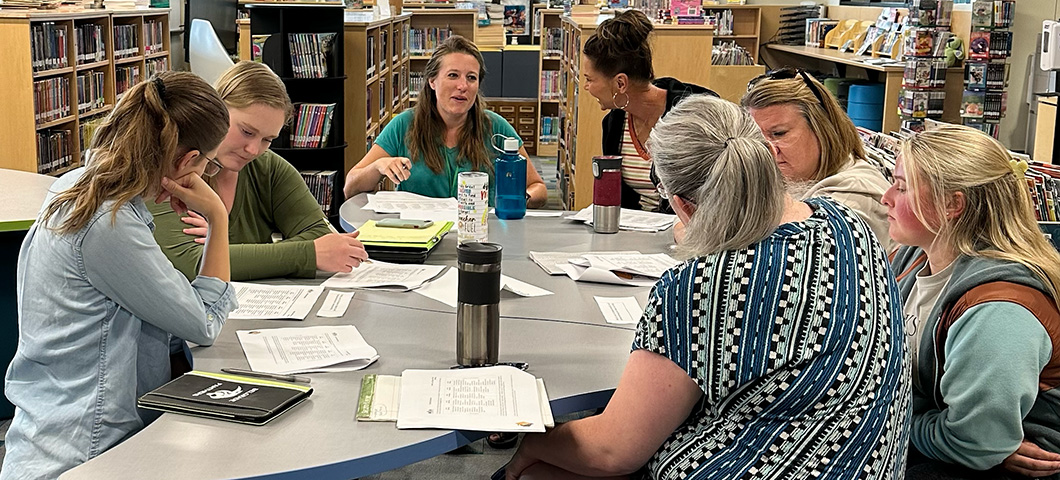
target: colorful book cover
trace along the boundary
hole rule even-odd
[[[526,5],[504,5],[503,16],[504,14],[503,24],[505,28],[506,34],[513,35],[526,35]]]
[[[976,63],[968,62],[965,66],[965,81],[967,89],[972,90],[979,90],[987,88],[987,84],[986,80],[988,64],[984,63]]]
[[[989,0],[976,0],[972,2],[971,9],[971,25],[974,27],[978,26],[983,27],[989,27],[993,26],[994,8],[993,1]]]
[[[671,14],[675,16],[693,16],[700,15],[700,12],[702,4],[702,0],[671,0]]]
[[[984,115],[984,111],[985,93],[967,90],[965,90],[962,97],[961,116],[965,118],[982,118]]]
[[[989,59],[990,55],[990,31],[976,30],[971,32],[970,31],[968,57],[971,59]]]

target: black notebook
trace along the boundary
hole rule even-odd
[[[258,425],[263,425],[308,398],[314,390],[309,386],[227,374],[196,371],[191,371],[146,394],[138,399],[138,406],[149,409]]]

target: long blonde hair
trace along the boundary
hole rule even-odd
[[[169,72],[161,73],[129,89],[96,131],[91,144],[93,155],[83,174],[74,185],[55,196],[45,209],[42,219],[45,223],[63,208],[70,208],[70,212],[56,231],[61,234],[73,233],[83,228],[104,202],[114,200],[111,210],[112,222],[125,203],[159,185],[163,176],[173,168],[178,157],[191,150],[207,152],[215,149],[226,134],[229,123],[228,110],[214,89],[199,77],[189,72]]]
[[[218,79],[215,83],[215,87],[223,100],[231,108],[246,108],[256,104],[262,104],[283,111],[285,124],[291,120],[293,113],[293,106],[282,80],[265,64],[244,60],[227,69]]]
[[[820,150],[820,159],[818,167],[812,178],[806,180],[820,181],[837,173],[851,161],[851,156],[855,159],[866,159],[864,147],[855,126],[838,102],[824,86],[810,75],[797,75],[793,79],[764,79],[754,84],[741,100],[741,106],[750,109],[759,109],[782,104],[793,104],[806,120],[817,138]],[[811,82],[821,96],[820,101],[806,82]]]
[[[935,241],[949,245],[959,255],[1000,259],[1019,263],[1031,270],[1042,280],[1055,303],[1058,299],[1057,289],[1060,284],[1060,254],[1046,239],[1036,223],[1026,181],[1022,174],[1014,172],[1010,163],[1012,157],[997,140],[973,128],[957,125],[946,125],[934,130],[920,133],[903,142],[901,153],[909,191],[918,192],[922,184],[927,189],[930,204],[922,204],[918,195],[914,195],[913,210],[917,218],[937,236]],[[965,199],[964,211],[948,220],[944,214],[950,195],[961,192]],[[929,222],[924,212],[930,212],[941,221]]]
[[[418,161],[418,157],[422,155],[426,165],[433,173],[439,173],[444,169],[445,161],[440,149],[444,144],[446,127],[437,107],[437,96],[429,83],[440,74],[442,58],[453,53],[462,53],[470,55],[476,59],[479,65],[478,80],[480,87],[458,138],[459,156],[470,161],[473,171],[492,171],[492,149],[487,149],[487,142],[492,132],[492,123],[486,111],[486,102],[482,94],[481,86],[486,74],[483,57],[474,43],[459,35],[453,35],[436,48],[424,69],[424,81],[415,108],[412,123],[406,135],[406,140],[411,160]]]
[[[686,228],[685,237],[679,246],[682,253],[690,257],[704,256],[721,251],[744,248],[765,238],[777,228],[783,213],[785,197],[784,181],[767,141],[750,115],[734,103],[706,94],[688,96],[660,120],[652,130],[647,147],[650,152],[662,185],[673,195],[678,195],[697,206]]]

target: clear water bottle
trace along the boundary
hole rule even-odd
[[[519,152],[519,140],[515,138],[505,137],[503,144],[503,153],[496,158],[494,165],[496,184],[496,193],[495,212],[497,217],[501,219],[520,219],[524,217],[526,212],[526,177],[527,161]]]

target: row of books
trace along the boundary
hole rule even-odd
[[[418,98],[418,95],[422,88],[424,83],[424,74],[421,72],[409,72],[409,92],[410,98]]]
[[[163,22],[159,20],[151,20],[145,21],[144,36],[144,50],[145,54],[157,53],[164,50],[164,38],[169,35],[169,32],[165,31]]]
[[[53,129],[37,132],[36,137],[38,160],[38,173],[46,174],[69,167],[73,164],[73,152],[70,146],[70,130]]]
[[[139,41],[137,38],[137,25],[114,25],[114,55],[116,59],[136,56],[140,54],[139,49]]]
[[[541,37],[541,46],[545,56],[558,56],[562,55],[563,43],[562,32],[562,28],[558,27],[543,27],[543,31]]]
[[[962,95],[961,112],[961,118],[979,119],[987,123],[994,123],[999,121],[1005,115],[1007,108],[1007,92],[1001,91],[981,91],[965,90]]]
[[[169,62],[167,57],[158,57],[160,58],[147,59],[145,62],[145,78],[150,78],[158,73],[170,70],[169,69]]]
[[[1015,0],[973,0],[971,7],[971,24],[972,28],[979,27],[1007,28],[1012,25],[1014,20]]]
[[[969,62],[965,62],[965,74],[964,81],[966,89],[971,90],[1002,89],[1007,87],[1008,71],[1008,63],[986,62]]]
[[[366,77],[370,78],[376,74],[376,63],[375,59],[376,49],[374,44],[375,40],[375,36],[368,36],[366,40]]]
[[[292,71],[294,78],[326,78],[329,74],[327,59],[333,47],[336,34],[332,33],[292,33],[288,34]]]
[[[557,116],[543,116],[541,119],[541,133],[539,139],[539,143],[554,143],[558,141],[558,139],[560,128],[560,118]]]
[[[101,71],[89,71],[77,75],[76,80],[78,107],[78,112],[83,113],[92,110],[101,108],[105,106],[105,74]]]
[[[106,60],[106,47],[104,41],[104,34],[102,25],[90,23],[75,26],[74,42],[75,44],[75,57],[77,64],[84,64],[98,62]]]
[[[387,107],[388,107],[386,100],[386,78],[379,78],[379,86],[378,93],[379,97],[378,106],[378,118],[382,119],[386,118]]]
[[[943,29],[924,27],[916,27],[905,36],[906,40],[903,48],[905,57],[935,57],[940,58],[945,57],[945,49],[948,42],[955,35],[951,32]]]
[[[452,29],[447,27],[429,27],[425,28],[410,28],[408,42],[410,53],[413,55],[430,55],[434,50],[438,46],[453,35]]]
[[[302,103],[295,105],[294,117],[290,131],[290,143],[293,148],[317,148],[323,146],[327,143],[336,103],[323,104]]]
[[[947,68],[945,58],[911,58],[906,61],[906,65],[903,74],[903,87],[910,89],[937,88],[945,87]]]
[[[707,11],[705,17],[705,24],[714,25],[714,35],[733,35],[734,31],[734,16],[732,10],[727,9],[715,11]],[[678,18],[680,24],[681,17]]]
[[[1054,222],[1060,221],[1060,168],[1054,165],[1031,161],[1025,176],[1028,186],[1031,202],[1035,212],[1036,220]]]
[[[969,47],[967,55],[968,59],[974,60],[979,59],[983,60],[1008,58],[1011,54],[1013,33],[1009,31],[974,30],[970,32],[969,41]]]
[[[902,116],[916,118],[939,118],[943,113],[945,98],[945,90],[940,90],[926,91],[922,90],[902,89],[899,100],[899,109]]]
[[[56,25],[53,21],[31,24],[31,47],[32,51],[31,60],[32,69],[35,72],[68,67],[69,63],[67,52],[67,25]]]
[[[934,27],[943,27],[950,26],[952,22],[953,0],[912,0],[909,4],[909,22],[911,26]]]
[[[320,170],[309,170],[299,172],[314,197],[317,201],[325,215],[330,214],[334,195],[334,186],[337,180],[338,172],[334,170],[318,171]]]
[[[722,42],[712,46],[712,65],[755,65],[755,61],[746,48],[738,44],[734,41],[729,42]]]
[[[839,21],[825,18],[811,18],[806,20],[805,29],[805,38],[804,45],[812,47],[825,47],[824,42],[826,34],[836,27]]]
[[[132,65],[128,66],[117,66],[115,69],[115,75],[116,97],[119,98],[128,90],[133,86],[137,84],[142,80],[140,67],[137,65]]]
[[[554,70],[543,70],[541,73],[540,87],[541,99],[550,100],[559,100],[562,96],[562,91],[563,87],[560,82],[561,76],[560,71]]]
[[[70,102],[69,77],[63,76],[35,81],[34,88],[35,121],[39,124],[63,118],[71,114]]]

